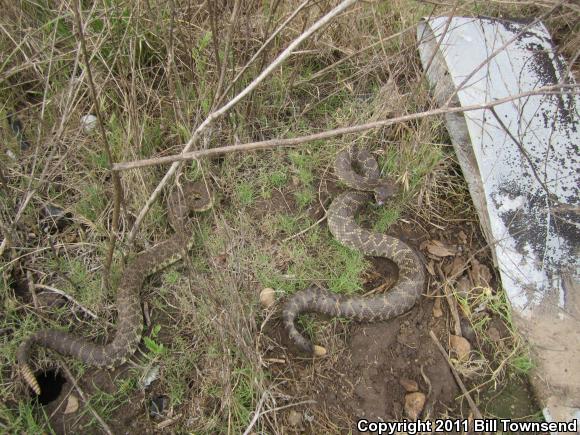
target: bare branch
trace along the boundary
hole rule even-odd
[[[114,202],[109,249],[105,260],[103,277],[105,285],[109,287],[110,270],[111,266],[116,242],[120,213],[120,206],[122,194],[122,188],[119,173],[112,171],[113,159],[106,133],[95,86],[90,65],[90,58],[87,51],[80,12],[81,8],[81,1],[78,0],[74,11],[76,22],[78,29],[78,34],[86,68],[88,81],[95,110],[98,125],[107,159],[107,164],[112,175],[114,194]]]
[[[221,65],[220,73],[216,90],[214,96],[214,101],[212,109],[216,107],[219,104],[218,101],[221,101],[221,91],[225,77],[228,62],[226,57],[230,50],[232,41],[233,31],[236,26],[238,20],[240,7],[240,0],[236,0],[234,4],[233,9],[231,14],[229,26],[225,41],[224,53],[225,53],[223,61]]]
[[[450,113],[465,112],[486,109],[515,100],[535,95],[548,95],[561,94],[564,89],[579,89],[580,85],[553,85],[499,99],[488,103],[459,107],[445,107],[389,119],[329,130],[314,134],[286,139],[274,139],[263,141],[232,145],[161,157],[146,159],[123,163],[114,164],[113,170],[118,171],[171,163],[176,166],[177,162],[194,160],[204,157],[219,155],[234,152],[244,152],[274,148],[295,146],[318,140],[327,139],[347,134],[356,133],[422,118]]]
[[[252,91],[293,53],[296,48],[305,40],[318,30],[326,25],[334,18],[358,0],[344,0],[337,6],[311,26],[308,30],[295,39],[284,51],[245,88],[235,97],[219,109],[211,113],[196,129],[183,149],[183,153],[188,153],[198,141],[201,133],[214,121],[218,118],[222,116]],[[172,177],[180,166],[180,161],[175,161],[150,196],[146,203],[140,211],[128,238],[129,243],[132,243],[141,224],[148,211],[157,198],[163,188]]]

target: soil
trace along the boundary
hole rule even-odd
[[[300,358],[297,350],[287,339],[281,324],[275,320],[267,332],[274,342],[282,345],[267,352],[266,360],[285,360],[298,367],[277,366],[273,367],[274,376],[284,378],[289,376],[298,377],[296,384],[288,386],[288,394],[297,397],[310,397],[316,402],[299,410],[303,415],[302,424],[288,427],[289,432],[319,433],[321,421],[316,421],[317,414],[323,420],[330,418],[341,433],[351,430],[358,419],[363,418],[375,421],[401,420],[407,417],[404,412],[405,391],[400,380],[414,380],[427,398],[423,416],[441,415],[446,409],[454,407],[454,400],[459,392],[447,362],[438,351],[429,335],[429,330],[433,330],[438,336],[447,336],[447,327],[443,318],[435,319],[432,315],[433,301],[425,298],[407,314],[386,322],[365,325],[353,324],[345,327],[346,345],[340,352],[334,364],[321,359]],[[381,269],[386,270],[395,267],[385,259],[373,259],[374,264],[383,263]],[[316,416],[310,422],[308,415]],[[337,349],[328,349],[331,354]]]

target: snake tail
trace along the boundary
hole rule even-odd
[[[30,358],[33,345],[39,345],[53,350],[63,355],[72,356],[92,366],[102,368],[111,368],[123,364],[135,351],[141,339],[143,321],[141,307],[138,299],[130,294],[138,291],[144,277],[139,278],[135,276],[133,282],[135,286],[124,287],[121,285],[118,291],[117,300],[123,300],[123,304],[118,306],[118,320],[116,333],[112,341],[105,345],[91,342],[83,338],[64,331],[49,329],[42,329],[32,334],[23,341],[17,350],[16,357],[19,370],[26,384],[37,394],[41,393],[40,387],[28,363]]]
[[[184,220],[190,211],[205,211],[213,204],[211,194],[202,182],[183,184],[180,189],[175,189],[169,199],[168,219],[176,231],[175,235],[140,253],[126,266],[117,289],[116,301],[117,313],[116,331],[112,340],[107,344],[100,344],[61,330],[45,329],[35,332],[22,342],[16,353],[18,369],[25,381],[36,394],[40,394],[40,387],[29,365],[32,347],[38,345],[51,349],[63,355],[71,356],[91,366],[101,368],[114,368],[126,362],[135,352],[141,339],[143,327],[143,316],[140,300],[140,290],[147,276],[151,275],[180,260],[184,252],[192,247],[193,241],[184,225]]]

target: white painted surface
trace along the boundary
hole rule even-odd
[[[502,283],[514,308],[527,316],[540,304],[549,303],[565,309],[568,295],[561,279],[561,272],[572,274],[577,280],[580,274],[578,213],[565,209],[579,205],[580,163],[578,147],[580,143],[579,97],[570,96],[534,96],[494,107],[497,115],[509,131],[509,135],[490,110],[468,111],[465,115],[468,130],[483,184]],[[464,87],[457,92],[461,106],[484,103],[559,82],[565,74],[565,63],[554,52],[549,35],[542,24],[535,26],[477,71]],[[524,25],[486,19],[454,17],[445,36],[446,16],[429,20],[454,85],[458,86],[494,52],[521,30]]]
[[[534,96],[495,106],[495,114],[490,109],[467,112],[463,115],[446,114],[447,126],[494,259],[510,302],[518,329],[530,342],[536,366],[531,379],[542,403],[547,421],[568,421],[580,418],[580,115],[580,97],[568,95]],[[557,55],[545,27],[540,24],[523,31],[524,24],[483,18],[453,17],[445,33],[449,17],[438,17],[418,25],[419,50],[424,69],[430,63],[427,73],[436,100],[443,105],[472,72],[476,71],[453,99],[462,106],[480,104],[565,81],[571,81],[564,60]],[[517,39],[492,58],[492,54],[521,32]]]

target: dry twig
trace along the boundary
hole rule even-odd
[[[85,405],[90,411],[101,426],[104,431],[109,435],[112,435],[113,433],[110,428],[107,424],[102,418],[94,409],[90,404],[85,395],[83,391],[79,386],[76,380],[68,367],[64,362],[62,358],[60,358],[61,362],[61,366],[68,380],[72,383],[74,387],[85,404]]]
[[[462,391],[465,396],[472,411],[474,416],[479,419],[483,418],[481,413],[474,402],[465,386],[455,368],[451,362],[447,353],[438,339],[432,330],[430,330],[429,334],[440,352],[447,362],[458,385]]]
[[[183,153],[189,152],[194,145],[198,142],[200,135],[206,128],[218,118],[222,116],[252,91],[282,63],[287,59],[302,42],[308,38],[315,32],[330,22],[333,18],[341,13],[350,6],[356,2],[356,0],[345,0],[315,23],[305,32],[297,38],[265,69],[248,86],[232,99],[218,110],[212,112],[196,129],[183,149]],[[132,243],[135,238],[140,225],[150,208],[157,198],[163,188],[172,177],[180,166],[180,161],[174,161],[172,165],[150,196],[146,203],[140,211],[128,238],[129,243]]]
[[[90,58],[87,51],[83,30],[83,26],[80,13],[82,3],[78,0],[74,11],[80,44],[83,55],[90,89],[98,125],[107,159],[107,164],[112,175],[114,194],[114,204],[109,249],[105,260],[103,277],[105,285],[109,287],[110,270],[112,262],[115,247],[120,215],[120,207],[122,195],[122,188],[119,173],[112,171],[113,159],[106,133],[95,86],[90,65]]]
[[[560,94],[567,89],[579,89],[580,85],[552,85],[507,97],[483,104],[477,104],[460,107],[445,107],[389,119],[329,130],[314,134],[286,139],[274,139],[263,141],[240,144],[208,149],[167,156],[114,164],[113,171],[120,171],[169,163],[173,163],[172,168],[179,162],[198,159],[202,157],[214,156],[234,152],[243,152],[282,147],[291,147],[318,140],[327,139],[347,134],[356,133],[431,116],[486,109],[515,100],[535,95],[551,95]]]
[[[94,312],[84,306],[74,298],[63,291],[57,288],[48,285],[42,284],[34,284],[33,287],[35,289],[39,289],[46,290],[59,295],[63,297],[72,303],[92,318],[97,320],[98,316]]]

